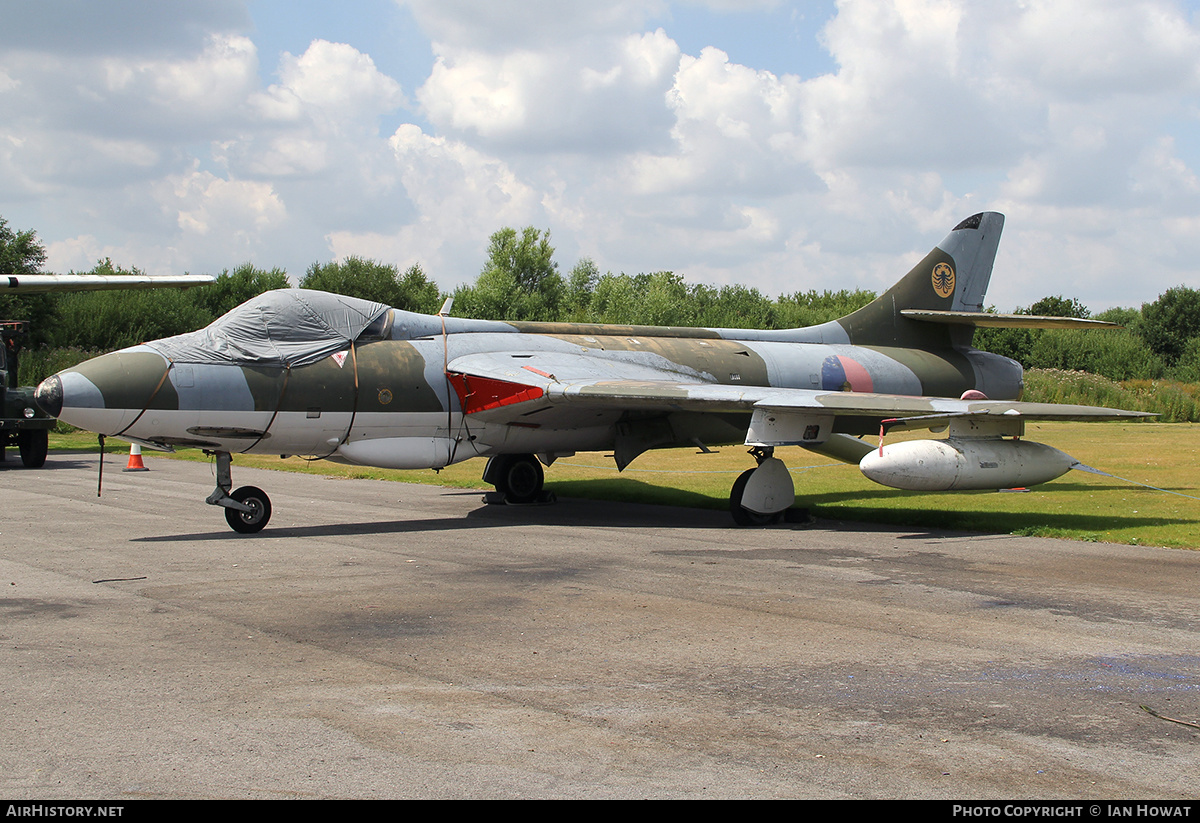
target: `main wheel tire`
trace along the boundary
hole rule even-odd
[[[531,455],[513,455],[505,456],[497,474],[496,489],[504,494],[509,503],[528,504],[536,501],[542,490],[544,482],[544,472],[540,463]]]
[[[730,496],[730,510],[735,524],[740,527],[764,527],[778,523],[782,520],[784,512],[779,512],[768,514],[763,514],[746,509],[741,504],[745,488],[755,469],[750,469],[740,474],[733,485]]]
[[[269,498],[260,488],[247,486],[234,491],[230,494],[231,498],[252,508],[252,512],[243,512],[236,509],[226,508],[225,513],[228,524],[236,531],[243,534],[257,533],[267,525],[271,515],[271,506]]]
[[[48,454],[48,429],[35,429],[18,432],[18,446],[23,465],[28,468],[39,468],[43,466]]]

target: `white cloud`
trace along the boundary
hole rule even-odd
[[[796,77],[777,78],[773,74],[730,63],[725,53],[709,47],[698,57],[684,56],[667,99],[676,120],[672,132],[675,143],[671,152],[638,157],[631,171],[630,186],[642,193],[694,191],[735,192],[748,196],[790,193],[811,184],[813,177],[802,164],[799,129],[801,124],[798,110],[800,83]]]
[[[330,248],[338,259],[354,255],[386,260],[404,268],[418,262],[445,288],[475,278],[490,235],[505,225],[526,225],[543,217],[539,193],[521,180],[502,162],[459,142],[423,133],[418,126],[402,125],[389,140],[403,191],[416,208],[418,219],[390,233],[339,231],[329,234]]]
[[[315,40],[299,58],[285,53],[282,58],[279,73],[281,82],[270,87],[266,93],[269,100],[262,103],[265,111],[287,111],[296,117],[302,109],[314,117],[343,129],[355,127],[360,118],[367,117],[371,122],[380,114],[404,106],[405,99],[399,84],[379,71],[370,57],[346,44]]]
[[[189,173],[167,179],[171,188],[160,195],[160,203],[168,210],[177,214],[177,221],[184,234],[206,236],[215,232],[224,238],[233,238],[238,245],[251,243],[259,232],[279,223],[285,217],[286,209],[269,184],[249,181],[229,181],[205,172],[195,170]]]
[[[625,151],[643,144],[661,142],[671,124],[664,99],[679,61],[679,48],[660,30],[650,33],[551,45],[539,50],[520,50],[497,54],[487,51],[441,47],[429,79],[418,92],[423,111],[432,123],[450,133],[484,142],[502,151],[583,152],[598,154]]]
[[[380,119],[402,107],[406,101],[399,83],[379,71],[370,57],[345,44],[316,40],[299,57],[285,53],[281,59],[278,83],[248,96],[246,107],[258,121],[258,125],[218,143],[213,154],[234,173],[265,179],[321,180],[326,187],[325,204],[345,186],[358,194],[385,185],[390,176],[385,166],[386,145],[378,130]]]
[[[322,235],[329,230],[330,214],[348,224],[376,214],[394,176],[385,138],[378,133],[379,118],[405,103],[399,84],[379,72],[370,58],[346,45],[317,40],[299,57],[285,55],[279,70],[280,82],[264,90],[258,82],[255,44],[242,35],[223,33],[209,36],[197,50],[169,56],[157,55],[13,53],[3,100],[14,117],[0,132],[0,170],[22,170],[0,182],[0,197],[32,196],[50,218],[88,229],[77,235],[58,229],[59,236],[126,238],[89,244],[98,249],[127,250],[141,267],[151,260],[170,269],[219,270],[247,259],[304,249],[309,260],[324,255]],[[62,268],[80,266],[79,242],[52,246],[48,266]],[[276,247],[287,225],[305,239]],[[56,101],[50,106],[38,105],[46,97]]]
[[[974,12],[981,7],[948,0],[909,0],[893,3],[882,0],[858,0],[841,4],[838,16],[824,30],[824,40],[839,65],[838,72],[805,82],[803,108],[812,162],[820,170],[849,166],[909,168],[920,166],[947,169],[993,164],[1015,154],[1013,127],[1019,123],[1023,113],[987,73],[987,34]]]
[[[258,66],[256,49],[251,41],[244,36],[216,35],[210,39],[202,53],[189,60],[147,60],[134,63],[115,57],[104,60],[107,91],[126,100],[138,100],[160,109],[174,122],[184,119],[203,120],[221,116],[240,103],[256,83]]]
[[[195,51],[213,34],[241,30],[248,27],[250,20],[243,0],[206,0],[202,3],[167,3],[142,0],[109,0],[99,3],[88,0],[60,0],[38,3],[15,0],[4,4],[4,26],[0,28],[0,52],[23,52],[47,54],[69,54],[86,59],[105,54],[120,54],[135,58]]]
[[[182,57],[141,57],[116,54],[96,57],[38,57],[38,99],[42,98],[50,86],[59,86],[61,97],[49,110],[50,122],[63,130],[102,131],[118,134],[154,135],[162,139],[186,139],[215,132],[237,117],[240,105],[257,83],[257,55],[253,43],[245,36],[215,33],[199,52]],[[89,118],[80,123],[80,114]]]
[[[51,267],[90,266],[98,255],[147,269],[217,271],[247,259],[298,271],[314,260],[357,253],[405,266],[418,261],[445,288],[476,276],[490,234],[503,226],[550,228],[564,268],[585,253],[606,270],[672,269],[709,282],[742,282],[773,294],[811,288],[885,287],[966,214],[995,207],[1010,216],[991,298],[1003,308],[1027,304],[1048,292],[1112,303],[1136,285],[1147,298],[1194,275],[1200,207],[1200,33],[1186,9],[1171,0],[1025,0],[840,0],[818,43],[797,43],[797,49],[828,49],[837,69],[819,77],[766,71],[751,58],[731,61],[713,30],[711,47],[682,49],[672,33],[697,5],[708,22],[791,1],[629,0],[590,4],[545,0],[516,4],[463,0],[401,0],[430,44],[423,81],[406,90],[383,70],[384,55],[319,32],[297,40],[275,65],[264,65],[243,4],[229,0],[159,11],[160,4],[116,0],[109,21],[86,2],[65,26],[41,4],[15,4],[26,38],[0,33],[0,214],[50,240]]]
[[[1077,99],[1107,98],[1127,94],[1162,94],[1168,91],[1196,92],[1200,75],[1200,34],[1175,4],[1147,0],[1032,0],[1014,8],[1001,4],[989,4],[991,49],[1000,71],[1025,80],[1043,91]]]
[[[593,39],[609,39],[640,30],[647,19],[664,13],[669,5],[665,0],[610,0],[596,3],[566,2],[562,0],[526,0],[520,3],[499,3],[486,0],[398,0],[410,9],[439,52],[448,48],[499,53],[561,49]]]
[[[1200,177],[1176,154],[1174,137],[1163,136],[1147,147],[1133,167],[1131,177],[1132,191],[1145,203],[1159,203],[1185,211],[1195,203],[1195,199],[1200,193]]]

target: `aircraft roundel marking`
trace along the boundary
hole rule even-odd
[[[386,405],[393,401],[393,393],[388,389],[381,389],[378,393],[378,400],[381,405]]]
[[[821,384],[823,389],[827,391],[845,391],[870,392],[874,390],[871,374],[862,364],[847,356],[834,355],[826,358],[822,363]]]
[[[935,292],[941,297],[946,298],[953,294],[955,286],[955,273],[953,267],[948,264],[943,262],[938,264],[933,268],[932,275],[932,284]]]

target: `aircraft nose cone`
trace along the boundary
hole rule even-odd
[[[63,403],[63,391],[62,382],[58,375],[54,375],[42,381],[37,388],[35,394],[35,399],[38,405],[46,414],[56,418],[61,414]]]
[[[36,400],[42,409],[66,423],[86,430],[108,435],[123,433],[153,402],[174,404],[174,390],[165,388],[168,362],[160,355],[141,346],[100,356],[45,379],[36,391]]]

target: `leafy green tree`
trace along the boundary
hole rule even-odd
[[[702,292],[700,287],[693,288],[692,300],[698,305],[698,325],[710,328],[742,328],[765,329],[777,327],[775,305],[758,290],[739,285],[726,285],[717,290],[707,289]]]
[[[811,290],[805,293],[797,292],[790,295],[781,295],[776,302],[776,323],[778,328],[796,328],[816,325],[838,319],[866,305],[876,298],[877,294],[868,290],[857,289],[852,291],[843,289],[836,292],[826,290],[822,292]]]
[[[1046,332],[1040,329],[1000,328],[978,328],[974,334],[972,345],[979,349],[1011,358],[1026,368],[1032,367],[1034,350]],[[1087,319],[1091,311],[1076,298],[1066,298],[1060,295],[1043,297],[1028,307],[1017,307],[1013,313],[1025,315],[1080,318]],[[1068,346],[1075,354],[1069,355],[1062,351],[1063,340],[1057,339],[1048,344],[1049,348],[1040,355],[1041,361],[1080,358],[1079,346],[1072,341]],[[1046,368],[1069,368],[1057,364]],[[989,307],[987,311],[995,313],[995,307]]]
[[[655,273],[637,275],[634,279],[635,292],[639,295],[641,306],[638,316],[637,322],[645,325],[662,326],[695,326],[698,322],[696,307],[691,299],[691,291],[681,275],[668,271],[660,271]]]
[[[0,277],[7,275],[27,275],[39,273],[46,259],[46,251],[33,230],[17,231],[10,228],[7,220],[0,215]],[[27,347],[46,343],[48,331],[56,321],[57,296],[53,294],[21,295],[10,295],[0,294],[0,320],[29,320],[31,326],[29,336],[24,343]]]
[[[554,249],[550,244],[550,234],[548,230],[543,234],[533,227],[526,227],[518,238],[515,229],[505,228],[493,234],[489,240],[488,260],[480,275],[486,275],[493,272],[510,273],[521,292],[530,293],[546,290],[548,286],[558,288],[561,283],[557,264],[552,260]]]
[[[260,294],[269,290],[287,288],[291,285],[284,270],[276,268],[269,271],[258,269],[248,262],[231,271],[223,270],[213,283],[195,288],[192,292],[192,296],[196,303],[215,319],[235,307]]]
[[[393,304],[393,307],[430,314],[438,312],[445,297],[435,283],[428,278],[422,267],[418,264],[413,264],[404,272],[399,281],[402,302]]]
[[[549,231],[542,233],[532,227],[526,227],[520,235],[513,228],[503,228],[490,237],[487,261],[474,285],[459,287],[454,293],[456,314],[487,319],[537,321],[552,321],[560,318],[566,291],[566,287],[554,261]]]
[[[641,273],[637,275],[615,274],[610,272],[598,279],[586,319],[590,322],[626,325],[694,326],[697,318],[695,308],[690,299],[690,289],[680,276],[672,272]]]
[[[331,262],[324,265],[312,264],[299,284],[301,288],[314,289],[380,302],[399,309],[429,313],[436,312],[440,306],[441,298],[439,290],[427,277],[419,264],[413,265],[401,276],[395,266],[352,256],[341,262]]]
[[[1170,365],[1174,365],[1181,357],[1190,338],[1200,335],[1200,291],[1183,286],[1168,289],[1153,303],[1143,304],[1140,331],[1147,344]]]
[[[1016,313],[1038,316],[1048,316],[1086,319],[1090,317],[1090,310],[1076,298],[1066,298],[1060,296],[1047,296],[1035,302],[1027,309],[1018,309]]]
[[[34,274],[40,271],[46,257],[44,246],[40,243],[34,231],[30,230],[18,232],[11,229],[6,219],[0,216],[0,275]]]
[[[719,289],[701,284],[688,284],[680,274],[667,271],[631,275],[609,273],[598,279],[591,293],[587,311],[580,316],[587,321],[610,324],[740,328],[771,328],[775,312],[772,302],[756,290],[740,286],[726,286]]]
[[[594,261],[585,257],[572,268],[567,279],[563,310],[563,319],[575,322],[582,322],[587,319],[592,299],[601,276]]]
[[[187,291],[176,289],[138,289],[130,290],[84,292],[61,294],[58,304],[59,318],[49,335],[54,346],[110,350],[138,344],[146,341],[191,331],[207,325],[214,317]],[[137,269],[122,269],[106,259],[87,273],[102,275],[142,275]]]
[[[1094,319],[1106,322],[1114,323],[1135,332],[1140,328],[1141,315],[1140,310],[1133,308],[1115,307],[1096,314]]]
[[[591,301],[587,318],[591,322],[631,325],[641,323],[641,300],[632,278],[624,274],[616,275],[610,272],[598,279]]]
[[[1200,336],[1194,336],[1187,341],[1176,365],[1175,378],[1181,381],[1191,383],[1200,383]]]
[[[1161,358],[1147,347],[1141,337],[1126,330],[1070,330],[1055,329],[1043,331],[1034,341],[1027,358],[1028,368],[1055,369],[1088,372],[1106,377],[1112,380],[1155,379],[1163,375],[1165,366]]]

